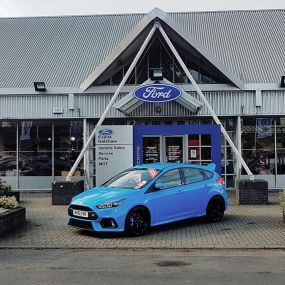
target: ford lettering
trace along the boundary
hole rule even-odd
[[[114,132],[110,129],[101,129],[103,130],[99,130],[99,134],[102,135],[110,135]]]
[[[176,87],[172,85],[164,84],[150,84],[142,86],[141,86],[134,91],[134,96],[138,99],[142,101],[149,102],[154,102],[159,103],[168,102],[176,99],[181,95],[181,91]]]

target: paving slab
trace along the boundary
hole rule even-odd
[[[184,221],[153,228],[146,236],[131,238],[122,234],[104,234],[92,233],[75,229],[67,226],[67,206],[57,206],[51,205],[51,193],[30,194],[25,193],[21,195],[21,205],[27,208],[27,224],[12,232],[6,234],[0,238],[0,248],[61,248],[104,249],[181,249],[185,250],[190,249],[259,249],[263,248],[268,249],[285,249],[285,225],[282,221],[282,214],[279,206],[276,202],[276,195],[271,197],[271,201],[269,205],[248,206],[249,205],[236,205],[235,200],[231,199],[231,204],[222,222],[212,224],[207,222],[203,219],[192,219]]]

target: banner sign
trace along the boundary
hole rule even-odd
[[[96,169],[96,186],[100,185],[108,180],[108,179],[122,171],[133,166],[133,126],[108,126],[104,125],[104,126],[97,127],[95,139],[96,153],[95,151]]]
[[[167,84],[149,84],[138,87],[134,92],[134,96],[138,99],[142,101],[154,103],[160,103],[167,102],[175,100],[180,96],[181,96],[181,91],[176,86]]]
[[[272,118],[257,118],[257,138],[263,138],[270,137],[273,135],[274,129],[274,123]]]
[[[30,133],[33,122],[31,121],[23,121],[21,127],[21,134],[20,139],[21,141],[26,140],[30,140]]]

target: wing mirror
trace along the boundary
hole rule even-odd
[[[166,189],[166,184],[161,182],[157,183],[156,183],[154,187],[156,191],[157,190],[161,190]]]

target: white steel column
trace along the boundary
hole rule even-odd
[[[84,155],[83,161],[84,163],[84,172],[86,183],[86,187],[88,190],[90,183],[90,160],[89,151],[86,151]],[[87,118],[83,119],[83,145],[85,145],[87,141],[88,137],[88,133]]]
[[[242,147],[241,138],[242,134],[241,129],[241,116],[238,116],[237,119],[237,130],[236,128],[237,136],[237,148],[240,153],[242,153]],[[242,168],[241,163],[241,162],[238,158],[237,161],[237,178],[240,178]]]
[[[144,51],[146,47],[153,35],[155,31],[158,27],[158,23],[155,23],[151,30],[140,49],[128,70],[121,82],[116,91],[105,110],[101,116],[101,117],[90,136],[87,141],[82,150],[71,169],[66,178],[66,181],[71,181],[71,177],[74,173],[77,167],[84,155],[88,148],[96,133],[96,127],[101,126],[109,111],[116,99],[119,94],[121,89],[124,85],[129,77],[136,64]]]
[[[165,40],[175,56],[182,68],[192,84],[204,103],[207,107],[215,122],[221,126],[221,131],[233,150],[238,160],[239,160],[246,171],[248,175],[250,180],[254,180],[254,176],[248,167],[246,163],[242,157],[240,153],[225,130],[217,116],[208,102],[206,98],[197,84],[178,53],[170,40],[165,32],[161,26],[159,26],[159,29]]]

